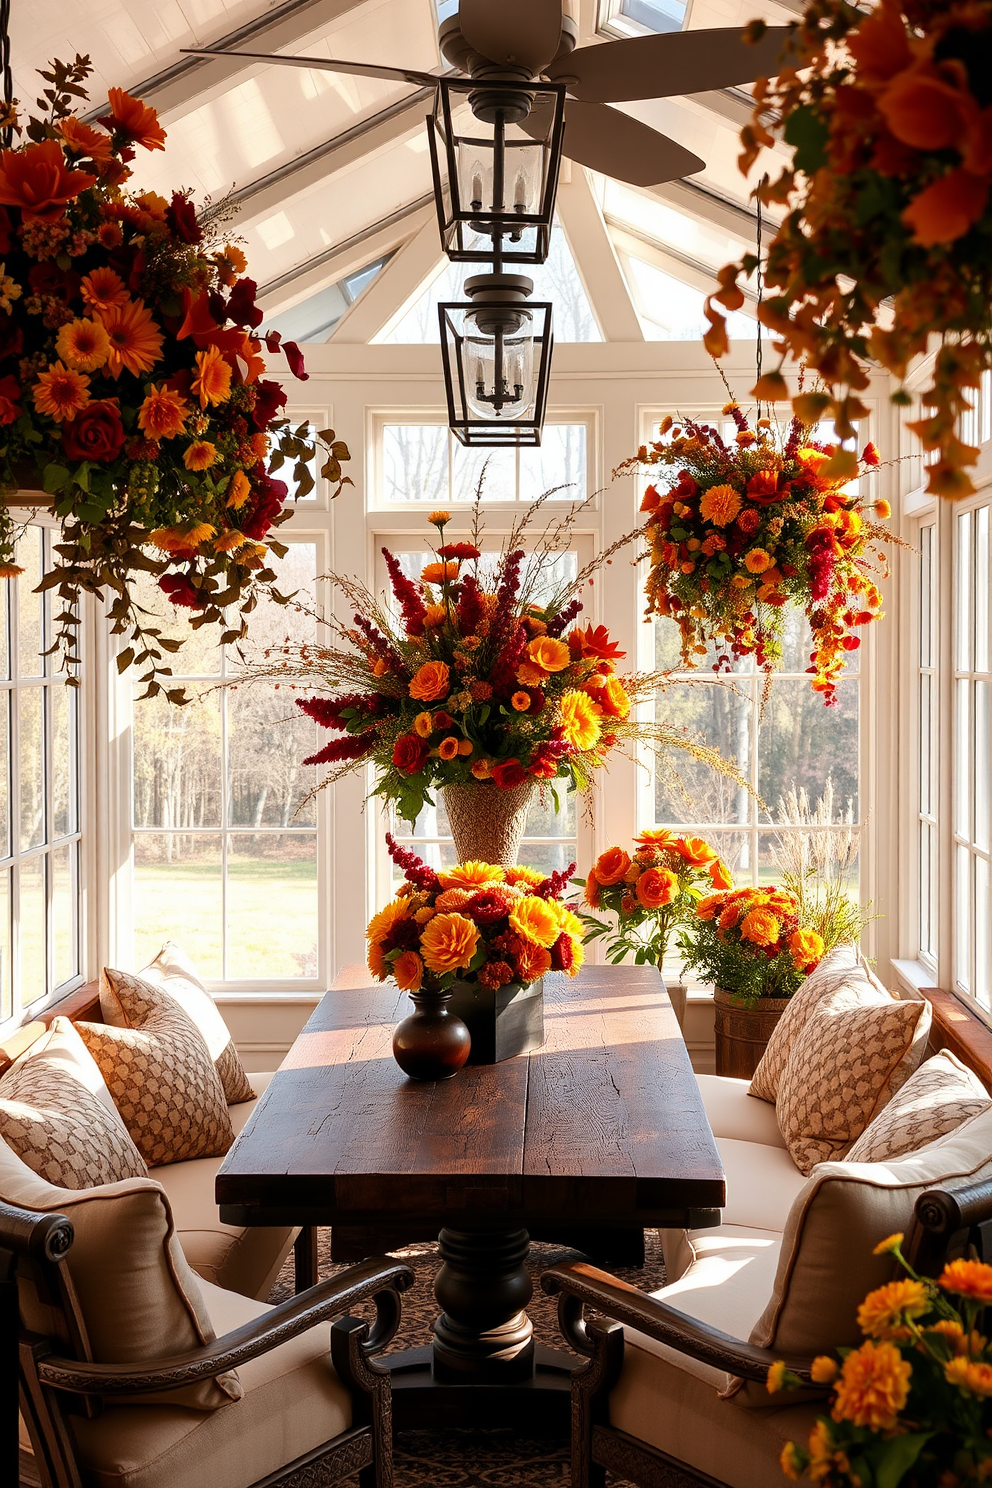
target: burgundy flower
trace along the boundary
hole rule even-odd
[[[282,349],[286,356],[292,374],[299,380],[308,380],[309,376],[305,369],[304,356],[296,342],[282,342]]]
[[[492,780],[500,789],[510,789],[524,783],[528,778],[527,772],[516,757],[494,765],[492,771]]]
[[[510,898],[499,886],[494,888],[481,890],[473,895],[466,905],[466,912],[482,925],[493,924],[508,915],[512,902]]]
[[[240,522],[241,531],[252,540],[259,541],[265,536],[282,507],[288,495],[288,488],[286,483],[271,477],[259,462],[251,472],[253,490],[250,509]]]
[[[552,970],[569,972],[574,962],[574,946],[571,938],[568,934],[563,932],[550,950]]]
[[[354,694],[332,699],[315,697],[311,698],[296,698],[296,704],[305,714],[324,727],[342,730],[347,728],[349,722],[340,715],[346,710],[354,710],[358,712],[375,713],[379,711],[381,700],[377,694]]]
[[[404,625],[407,634],[414,637],[423,635],[425,626],[426,609],[420,590],[403,572],[399,560],[384,546],[381,551],[385,561],[394,595],[401,608]]]
[[[547,634],[554,637],[560,637],[571,623],[583,609],[583,604],[579,599],[575,598],[547,623]]]
[[[394,863],[403,870],[406,881],[421,889],[432,891],[438,887],[438,880],[435,870],[431,868],[411,850],[406,849],[397,843],[391,834],[387,832],[385,838],[388,852]]]
[[[472,575],[467,573],[461,581],[461,592],[456,607],[456,614],[460,631],[463,636],[475,635],[484,613],[482,594],[477,579]]]
[[[0,426],[12,423],[21,415],[22,409],[19,402],[22,390],[20,381],[17,377],[9,375],[0,378]]]
[[[274,420],[286,403],[286,393],[280,384],[269,380],[263,380],[255,384],[256,398],[251,416],[256,429],[263,430]]]
[[[196,217],[195,209],[191,201],[180,192],[173,192],[171,203],[166,213],[166,220],[174,236],[189,244],[196,244],[202,241],[203,233]]]
[[[87,404],[72,421],[65,425],[62,435],[63,449],[70,460],[109,462],[117,457],[125,443],[125,434],[118,405],[105,399]]]
[[[429,753],[427,745],[416,735],[408,733],[399,737],[394,745],[393,758],[393,765],[403,773],[409,776],[420,771]]]
[[[265,315],[255,302],[257,283],[248,277],[237,281],[232,290],[228,300],[226,309],[227,317],[236,325],[249,327],[253,329],[260,325]]]
[[[185,575],[166,574],[158,579],[158,586],[174,605],[192,609],[204,608],[207,603],[207,597],[200,594]]]
[[[319,751],[303,760],[303,765],[311,765],[342,762],[356,760],[373,748],[378,739],[378,733],[374,728],[357,735],[348,735],[343,738],[332,740]]]

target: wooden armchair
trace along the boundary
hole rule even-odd
[[[21,1454],[22,1467],[46,1488],[79,1488],[103,1467],[118,1474],[122,1488],[132,1481],[170,1488],[322,1488],[357,1472],[363,1488],[392,1488],[390,1377],[373,1359],[395,1333],[401,1314],[400,1295],[414,1280],[410,1267],[384,1258],[370,1259],[282,1304],[265,1310],[213,1341],[173,1357],[119,1364],[86,1362],[69,1302],[70,1284],[63,1266],[73,1244],[73,1225],[65,1215],[35,1212],[0,1202],[0,1337],[7,1360],[0,1457],[5,1466],[18,1458],[18,1407],[11,1384],[18,1374],[20,1411],[34,1454]],[[296,1404],[315,1439],[310,1449],[272,1470],[257,1468],[272,1456],[272,1434],[286,1427],[264,1420],[265,1400],[276,1375],[291,1379]],[[168,1392],[216,1379],[239,1369],[242,1398],[210,1411],[169,1404]],[[35,1312],[40,1304],[57,1323],[49,1336],[25,1327],[23,1300],[28,1293]],[[334,1373],[311,1330],[330,1319],[330,1351]],[[375,1304],[374,1324],[346,1316],[348,1309],[367,1300]],[[268,1377],[259,1361],[277,1349],[285,1353]],[[258,1311],[261,1305],[236,1299],[241,1308]],[[155,1396],[155,1405],[141,1405],[141,1395]]]
[[[571,1488],[604,1488],[606,1471],[647,1488],[750,1488],[751,1483],[773,1484],[781,1479],[776,1458],[785,1439],[804,1440],[818,1407],[797,1403],[794,1395],[783,1408],[770,1399],[764,1408],[738,1409],[714,1387],[700,1409],[701,1374],[690,1377],[697,1390],[672,1400],[678,1370],[666,1365],[665,1349],[729,1378],[764,1384],[769,1366],[778,1358],[807,1383],[815,1353],[794,1354],[745,1342],[581,1261],[553,1266],[540,1280],[546,1293],[557,1296],[559,1325],[568,1344],[590,1362],[572,1376]],[[992,1177],[954,1188],[928,1190],[917,1199],[905,1246],[907,1257],[921,1274],[937,1276],[948,1258],[965,1253],[992,1260]],[[663,1423],[651,1443],[612,1423],[611,1394],[624,1386],[626,1328],[665,1348],[657,1350],[658,1416],[667,1409],[692,1415],[692,1425],[671,1432],[681,1451],[665,1451],[666,1428]],[[688,1458],[707,1431],[725,1439],[726,1472],[718,1478]],[[838,1261],[843,1266],[849,1258],[839,1246]]]

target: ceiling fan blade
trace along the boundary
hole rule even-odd
[[[739,27],[666,33],[626,39],[580,48],[551,65],[546,74],[553,80],[567,82],[569,95],[586,102],[621,102],[685,95],[747,84],[762,76],[774,76],[784,65],[794,27],[769,27],[760,43],[747,44]]]
[[[637,186],[652,186],[693,174],[703,169],[706,162],[673,140],[626,114],[599,104],[566,100],[563,154],[583,165],[618,180]],[[550,106],[533,109],[519,127],[536,137],[545,137],[549,126]]]
[[[562,0],[459,0],[458,20],[462,35],[471,48],[485,58],[497,64],[509,63],[527,67],[533,75],[543,70],[556,55],[562,32]]]
[[[183,48],[184,55],[210,57],[237,57],[272,64],[292,66],[309,70],[325,70],[359,76],[379,78],[410,83],[419,86],[435,86],[438,80],[436,76],[415,70],[317,57],[301,57],[272,54],[262,54],[215,48]]]

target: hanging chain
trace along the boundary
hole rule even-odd
[[[10,9],[10,0],[0,0],[0,86],[2,86],[2,101],[5,115],[9,116],[13,101],[13,84],[10,60],[10,38],[9,31]],[[0,132],[0,146],[6,149],[11,147],[13,136],[12,124],[8,123]]]

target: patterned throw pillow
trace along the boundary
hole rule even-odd
[[[893,999],[886,991],[871,1000],[865,991],[842,988],[816,1001],[793,1045],[779,1087],[776,1110],[779,1126],[794,1162],[805,1175],[818,1163],[843,1158],[876,1114],[917,1068],[924,1054],[932,1013],[927,1001]]]
[[[175,942],[169,940],[149,965],[138,974],[140,978],[175,999],[201,1032],[210,1052],[228,1104],[252,1100],[255,1096],[228,1028],[215,1002],[200,980],[193,965]],[[103,977],[100,986],[101,1011],[105,1022],[117,1028],[131,1025],[110,978]]]
[[[121,1028],[80,1022],[77,1029],[100,1068],[116,1107],[141,1154],[150,1166],[227,1153],[233,1141],[233,1131],[224,1093],[202,1034],[176,1001],[134,975],[110,969],[103,971],[100,982],[109,981],[129,1026]]]
[[[146,1165],[117,1112],[99,1069],[70,1020],[56,1016],[50,1029],[13,1063],[0,1080],[0,1136],[29,1168],[47,1182],[64,1189],[81,1190],[148,1174]]]
[[[846,1162],[886,1162],[916,1151],[953,1131],[966,1121],[992,1107],[992,1096],[974,1073],[948,1050],[941,1050],[922,1064],[875,1118],[846,1155]]]
[[[791,999],[774,1029],[764,1053],[752,1078],[748,1093],[770,1102],[775,1102],[792,1047],[812,1010],[821,999],[842,988],[861,988],[870,994],[890,995],[870,970],[856,946],[849,942],[837,946],[818,965]]]

